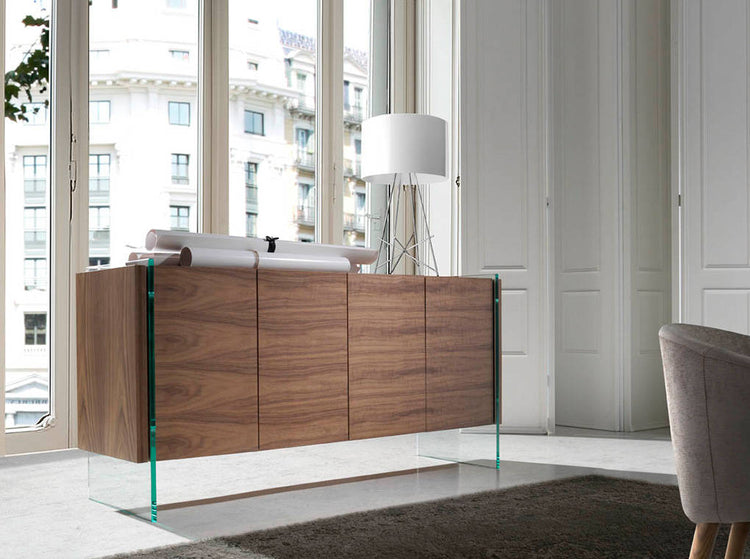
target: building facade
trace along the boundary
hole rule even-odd
[[[143,245],[147,231],[154,228],[198,231],[198,0],[167,0],[132,2],[94,1],[90,8],[90,44],[89,265],[94,266],[121,266],[133,250]],[[316,40],[297,29],[285,29],[267,2],[230,2],[229,59],[229,229],[230,235],[271,237],[308,242],[315,240],[316,198],[315,110]],[[46,93],[37,93],[27,109],[28,122],[6,122],[7,239],[6,244],[6,427],[34,424],[49,411],[49,359],[47,330],[49,302],[49,173],[48,148],[50,131]],[[344,94],[345,244],[365,246],[365,184],[360,178],[360,123],[367,113],[368,53],[346,48]],[[39,28],[29,29],[18,23],[27,14],[48,17],[46,3],[28,0],[8,5],[6,70],[13,68],[38,38]]]

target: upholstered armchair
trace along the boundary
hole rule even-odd
[[[696,526],[690,558],[711,557],[719,523],[732,523],[725,558],[741,558],[750,527],[750,337],[728,331],[686,324],[670,324],[662,327],[659,333],[664,369],[669,415],[681,501],[685,513]]]

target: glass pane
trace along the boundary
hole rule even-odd
[[[198,231],[197,118],[197,102],[199,1],[133,0],[122,2],[94,0],[90,4],[90,54],[89,265],[122,265],[134,249],[143,246],[147,230],[154,228]]]
[[[315,107],[317,7],[315,0],[280,0],[273,2],[229,0],[229,234],[241,236],[272,236],[287,240],[313,241],[315,237],[316,204]]]
[[[33,426],[50,411],[49,325],[50,297],[49,264],[50,244],[50,170],[48,149],[50,136],[49,85],[48,80],[50,3],[31,0],[5,1],[5,89],[16,93],[5,107],[6,225],[5,300],[6,356],[5,412],[4,423],[6,428]]]
[[[344,71],[343,96],[344,143],[343,150],[344,188],[343,208],[344,212],[344,244],[354,246],[366,246],[367,212],[367,197],[366,184],[361,178],[361,123],[369,114],[368,100],[369,92],[370,43],[371,29],[371,0],[344,0],[344,54],[343,67]]]

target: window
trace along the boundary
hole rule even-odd
[[[296,133],[297,155],[298,165],[302,167],[306,167],[315,168],[314,141],[312,141],[313,131],[305,128],[297,128]]]
[[[180,50],[170,49],[169,52],[172,59],[185,62],[189,61],[189,51],[185,50]]]
[[[257,237],[257,213],[250,212],[246,212],[246,237]]]
[[[297,220],[298,224],[307,225],[314,225],[315,221],[315,190],[314,185],[303,183],[298,184],[298,203]]]
[[[249,70],[253,71],[257,71],[259,67],[258,63],[253,61],[248,60],[247,62],[247,66]]]
[[[264,135],[264,115],[263,113],[250,110],[244,110],[245,118],[244,129],[246,133],[258,135]]]
[[[302,92],[306,92],[306,81],[307,77],[306,74],[302,73],[297,73],[297,89]]]
[[[257,163],[251,162],[246,162],[245,165],[246,211],[257,213],[258,194],[257,175]]]
[[[96,231],[109,230],[110,226],[110,210],[109,206],[91,206],[89,209],[89,230]]]
[[[25,290],[46,290],[48,273],[47,268],[47,259],[43,257],[38,257],[34,258],[24,258],[24,286]]]
[[[362,107],[363,89],[360,87],[355,87],[354,90],[354,108],[360,111],[361,111]]]
[[[25,105],[26,109],[25,116],[27,119],[27,125],[39,126],[47,124],[48,110],[46,103],[36,102],[34,103],[28,103]]]
[[[46,191],[47,175],[47,155],[32,155],[23,157],[24,190],[26,202],[38,201],[44,203]]]
[[[47,228],[48,224],[46,207],[42,206],[38,207],[24,207],[24,248],[26,255],[36,255],[41,256],[45,254],[46,250]]]
[[[110,264],[110,257],[97,257],[93,256],[95,257],[89,257],[89,266],[106,266]]]
[[[89,154],[89,189],[90,197],[108,198],[110,190],[110,154]]]
[[[176,206],[172,205],[170,208],[170,226],[171,230],[182,231],[189,231],[190,209],[188,206]]]
[[[173,9],[182,9],[186,8],[186,0],[167,0],[167,7]]]
[[[175,125],[190,126],[190,103],[186,102],[176,102],[170,101],[168,104],[169,124]]]
[[[107,100],[103,101],[91,101],[89,104],[89,122],[92,124],[104,124],[110,122],[110,101]]]
[[[349,94],[350,88],[350,82],[345,80],[343,86],[344,109],[347,110],[350,108],[350,98]]]
[[[46,341],[47,313],[24,313],[25,341],[25,345],[46,345]]]
[[[188,168],[189,164],[189,155],[185,154],[171,154],[172,176],[172,184],[188,184],[189,182]]]

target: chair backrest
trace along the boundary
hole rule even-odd
[[[687,516],[695,523],[710,522],[750,522],[750,337],[732,332],[688,324],[670,324],[662,327],[659,333],[663,361],[672,440],[675,453],[677,474],[683,508]]]

